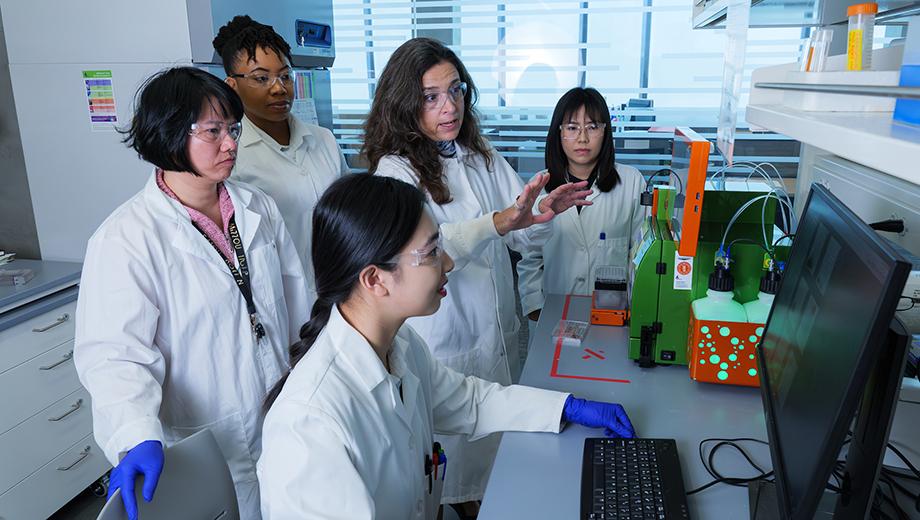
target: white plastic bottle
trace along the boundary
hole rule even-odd
[[[761,278],[760,287],[757,299],[743,305],[748,322],[755,323],[765,323],[767,319],[782,277],[779,271],[770,270]]]
[[[734,285],[733,277],[721,263],[717,263],[709,278],[707,296],[693,301],[691,305],[696,319],[710,321],[715,320],[731,322],[744,322],[748,320],[743,306],[734,299],[733,291]]]

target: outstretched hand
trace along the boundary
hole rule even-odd
[[[586,206],[593,203],[584,199],[593,192],[584,189],[587,185],[587,181],[562,184],[541,200],[538,206],[538,214],[533,214],[533,207],[550,178],[549,173],[541,173],[534,176],[524,187],[522,192],[511,206],[504,210],[493,215],[493,221],[499,235],[504,235],[511,231],[527,228],[535,224],[540,224],[548,222],[558,214],[574,206]]]

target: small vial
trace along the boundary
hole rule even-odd
[[[847,63],[847,70],[854,71],[871,70],[871,59],[875,16],[878,12],[878,5],[873,2],[850,5],[847,10],[848,20]]]
[[[806,72],[820,72],[824,71],[830,44],[834,35],[830,29],[818,29],[813,31],[810,38],[803,48],[803,52],[800,70]]]

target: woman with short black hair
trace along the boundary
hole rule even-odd
[[[308,317],[307,288],[299,259],[274,202],[258,189],[228,180],[235,161],[243,107],[234,90],[212,75],[191,67],[177,67],[154,75],[139,89],[133,121],[124,140],[154,167],[144,189],[114,211],[89,239],[78,299],[74,359],[80,379],[92,397],[94,437],[113,467],[109,496],[120,488],[129,518],[136,519],[135,484],[143,474],[143,498],[152,500],[164,460],[163,448],[207,427],[214,435],[232,473],[242,519],[260,518],[255,463],[261,451],[262,402],[272,385],[288,368],[287,346],[298,337],[299,325]]]

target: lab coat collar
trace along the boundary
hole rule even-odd
[[[144,195],[153,210],[159,214],[159,218],[175,221],[174,235],[169,242],[175,247],[213,263],[223,266],[226,264],[221,256],[207,241],[202,239],[199,232],[195,229],[187,210],[179,201],[171,198],[161,191],[156,183],[156,169],[155,167],[144,188]],[[248,253],[252,242],[261,220],[261,216],[248,208],[253,193],[241,188],[231,181],[224,183],[234,205],[234,214],[236,222],[243,235],[244,250]]]
[[[587,201],[592,201],[596,198],[598,197],[601,192],[598,188],[596,181],[592,186],[591,188],[592,192],[586,198]]]
[[[245,114],[242,119],[243,130],[240,137],[239,145],[242,147],[248,147],[263,142],[272,149],[278,148],[279,144],[267,134],[256,126]],[[313,130],[298,118],[289,114],[288,117],[288,123],[291,130],[290,142],[289,146],[297,147],[304,143],[309,149],[316,140]]]
[[[371,393],[378,392],[391,377],[367,340],[343,318],[337,306],[333,306],[325,331],[329,334],[338,355],[352,368],[351,373],[363,386],[362,390]],[[410,431],[415,410],[420,381],[409,369],[407,362],[408,341],[397,334],[389,356],[390,365],[394,376],[402,380],[402,398],[403,406],[393,406],[397,414]],[[400,397],[395,395],[394,400]]]
[[[401,379],[402,383],[402,399],[404,406],[396,408],[398,413],[405,424],[411,431],[412,427],[412,422],[416,409],[416,402],[420,385],[419,379],[409,368],[407,360],[407,356],[409,347],[409,341],[398,334],[394,340],[393,346],[389,355],[389,359],[390,365],[393,375]]]
[[[388,374],[383,364],[368,341],[342,317],[337,305],[334,305],[330,314],[329,320],[325,328],[326,333],[330,335],[331,342],[342,359],[353,368],[352,374],[363,386],[363,390],[370,392],[386,380]]]

